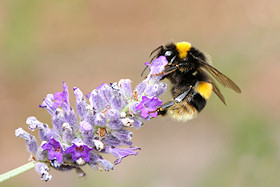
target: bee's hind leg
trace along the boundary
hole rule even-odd
[[[170,101],[164,104],[156,110],[160,116],[161,115],[164,116],[167,112],[168,108],[174,105],[176,103],[174,101]]]
[[[157,111],[159,115],[163,115],[164,116],[167,112],[168,108],[169,108],[175,104],[175,103],[179,103],[186,98],[189,93],[192,89],[192,87],[191,85],[188,89],[181,94],[176,97],[175,99],[164,104],[155,111]]]

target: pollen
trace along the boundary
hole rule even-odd
[[[176,48],[179,54],[179,58],[181,58],[181,59],[186,57],[188,53],[188,52],[191,48],[191,43],[187,42],[179,42],[177,43],[176,44]]]
[[[84,147],[82,146],[78,146],[80,147],[76,147],[76,151],[79,152],[83,152],[84,151]]]
[[[106,129],[104,127],[100,127],[98,130],[99,137],[102,139],[106,134]]]
[[[212,89],[212,84],[202,81],[201,81],[197,84],[196,89],[197,91],[203,98],[208,99],[209,99],[210,95],[211,97]]]
[[[57,147],[55,151],[59,153],[61,151],[60,147]]]

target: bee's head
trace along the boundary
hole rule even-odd
[[[187,42],[179,42],[177,43],[176,44],[176,48],[179,54],[179,58],[182,59],[183,59],[187,57],[189,50],[190,52],[191,47],[191,43]]]

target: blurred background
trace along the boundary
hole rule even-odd
[[[23,139],[15,137],[14,130],[20,126],[28,130],[25,120],[29,116],[34,115],[41,121],[51,124],[50,116],[46,111],[38,107],[47,93],[54,93],[62,90],[62,81],[66,81],[69,87],[78,87],[86,94],[104,82],[115,82],[122,78],[130,78],[136,86],[143,78],[140,75],[151,51],[160,45],[173,41],[188,41],[211,56],[214,66],[234,80],[242,88],[242,94],[237,94],[230,90],[220,87],[227,101],[227,108],[214,94],[199,117],[186,123],[178,122],[168,118],[158,118],[145,123],[144,127],[134,131],[133,144],[142,148],[138,155],[125,158],[113,171],[107,172],[95,171],[88,167],[84,167],[88,177],[79,179],[74,171],[63,173],[52,170],[53,179],[45,184],[33,169],[0,185],[6,186],[89,186],[150,186],[154,187],[185,186],[203,187],[246,186],[280,186],[280,136],[279,98],[280,86],[280,51],[280,1],[276,0],[261,1],[253,0],[218,0],[206,1],[198,0],[150,1],[146,0],[138,1],[109,1],[29,0],[5,0],[0,2],[0,133],[0,174],[27,163],[29,156]],[[74,95],[70,88],[71,103],[74,107]],[[36,130],[33,134],[37,136]]]

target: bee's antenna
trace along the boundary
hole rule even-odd
[[[150,56],[154,55],[152,54],[154,53],[160,49],[163,49],[163,46],[159,46],[159,47],[155,49],[151,52]]]
[[[152,51],[150,55],[150,57],[157,51],[161,49],[163,49],[163,45],[161,46],[160,46]],[[142,72],[141,74],[141,78],[148,67],[147,65]],[[154,55],[150,61],[151,64],[152,62],[157,56],[156,54],[155,57]]]
[[[141,78],[148,67],[147,65],[142,72],[141,74]]]

